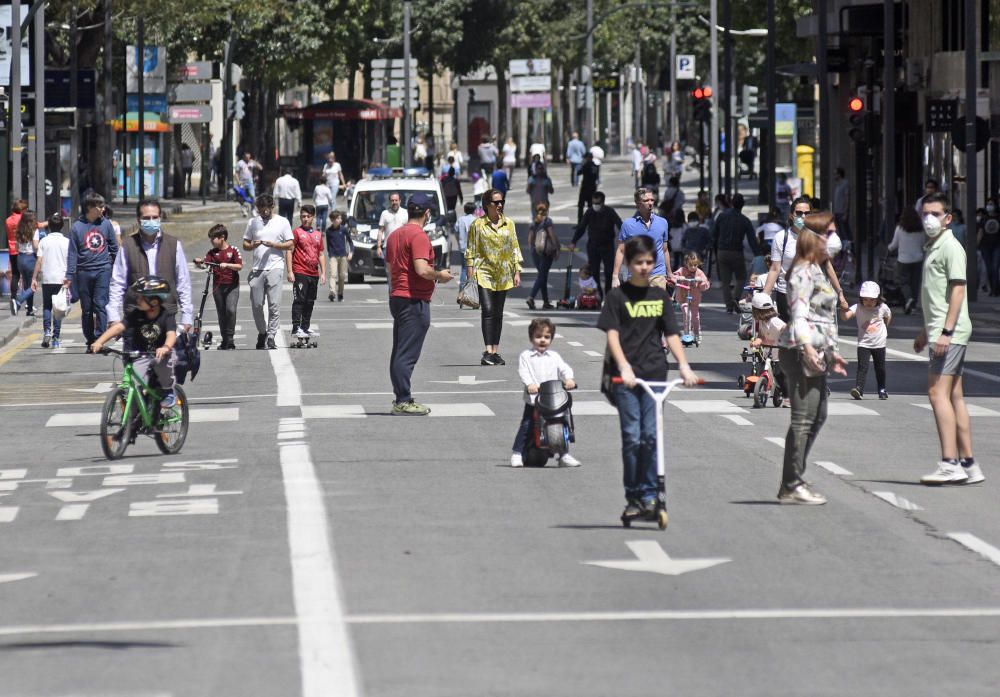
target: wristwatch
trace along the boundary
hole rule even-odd
[[[941,335],[949,337],[953,336],[954,333],[954,329],[944,329],[944,327],[941,331]]]

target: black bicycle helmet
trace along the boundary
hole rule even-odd
[[[161,302],[167,301],[170,296],[170,288],[169,283],[159,276],[151,275],[140,277],[133,286],[133,289],[140,295],[147,298],[157,297]]]

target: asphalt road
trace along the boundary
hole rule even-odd
[[[775,502],[788,409],[754,409],[736,386],[742,344],[714,289],[703,308],[704,342],[689,357],[707,385],[674,393],[667,405],[669,529],[619,526],[622,497],[617,419],[597,390],[603,341],[593,312],[552,312],[559,334],[554,346],[577,371],[577,469],[509,469],[507,462],[522,403],[514,358],[527,344],[525,290],[511,298],[501,348],[507,367],[481,367],[478,313],[456,307],[454,283],[437,289],[431,330],[414,376],[415,397],[433,409],[430,418],[389,417],[392,396],[387,371],[391,332],[384,282],[373,278],[336,304],[319,299],[313,319],[322,331],[319,349],[254,351],[248,292],[242,292],[236,352],[205,351],[199,377],[188,385],[193,421],[182,453],[165,457],[144,437],[114,464],[101,457],[96,414],[115,373],[112,358],[84,355],[78,326],[68,324],[60,354],[40,349],[31,334],[0,353],[0,402],[5,447],[0,482],[0,689],[2,697],[456,696],[483,695],[995,695],[1000,678],[1000,516],[996,504],[1000,400],[995,327],[976,328],[967,380],[976,450],[988,480],[976,487],[931,489],[917,483],[937,460],[937,440],[925,393],[926,362],[909,349],[917,318],[900,316],[890,329],[889,401],[849,399],[850,380],[834,380],[830,417],[813,451],[808,475],[830,504],[820,507],[781,507]],[[628,200],[628,178],[619,164],[605,172],[612,200]],[[566,223],[574,205],[557,179],[554,212]],[[854,324],[841,323],[845,355],[853,357]],[[528,215],[524,196],[511,196],[513,216]],[[285,290],[282,320],[287,330],[292,293]],[[614,567],[643,560],[651,571]],[[563,276],[552,275],[553,294],[560,294]],[[704,560],[683,574],[681,560]]]

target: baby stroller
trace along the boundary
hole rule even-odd
[[[900,285],[897,279],[897,268],[896,259],[888,254],[881,259],[878,272],[878,282],[882,290],[882,295],[888,305],[893,306],[901,306],[905,304],[905,298]]]
[[[234,195],[244,217],[248,217],[252,214],[254,207],[254,201],[249,195],[246,189],[238,184],[234,184],[231,189],[231,191]]]

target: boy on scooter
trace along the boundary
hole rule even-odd
[[[523,467],[523,455],[531,430],[534,414],[534,403],[542,383],[551,380],[560,380],[568,391],[576,387],[573,377],[573,370],[561,357],[558,353],[549,349],[555,334],[555,324],[547,318],[535,318],[530,324],[528,330],[532,348],[522,352],[519,358],[518,373],[525,387],[524,396],[525,406],[513,446],[510,462],[511,467]],[[560,467],[578,467],[582,463],[567,452],[556,456]]]
[[[243,265],[242,258],[238,250],[228,243],[228,231],[225,225],[216,224],[207,233],[213,248],[202,258],[194,258],[193,262],[200,268],[207,262],[216,265],[212,267],[213,279],[213,298],[216,306],[222,339],[218,349],[223,350],[236,350],[236,345],[234,340],[239,297],[240,273]]]

